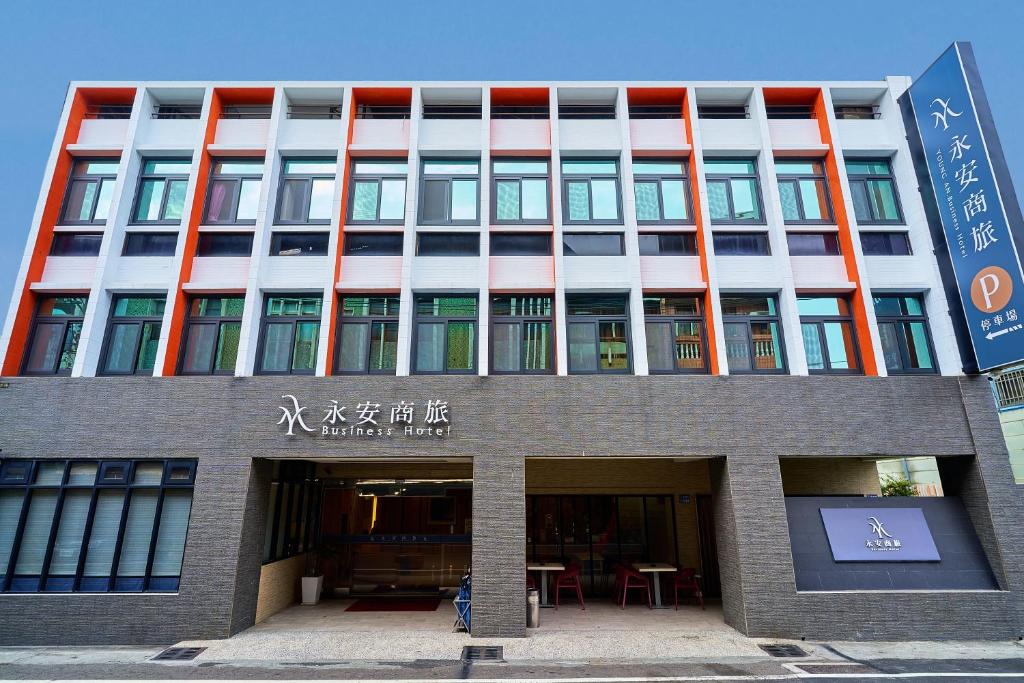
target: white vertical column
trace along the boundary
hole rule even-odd
[[[418,147],[419,125],[422,109],[422,95],[421,88],[417,86],[412,89],[409,137],[407,189],[406,198],[406,212],[404,228],[401,275],[401,287],[397,351],[396,374],[400,376],[410,375],[412,364],[411,354],[412,346],[414,296],[412,289],[412,271],[414,264],[416,226],[418,211],[420,164]]]
[[[709,338],[713,336],[719,373],[723,375],[729,374],[722,319],[721,303],[717,272],[717,263],[713,243],[713,227],[711,223],[707,187],[704,170],[703,150],[695,90],[693,87],[687,87],[687,104],[692,138],[690,142],[694,162],[693,167],[696,177],[699,205],[699,221],[702,228],[702,238],[699,247],[705,259],[707,274],[707,286],[710,300],[712,325],[706,325]],[[705,315],[706,323],[709,316]]]
[[[482,84],[480,178],[480,243],[478,299],[477,352],[478,374],[485,377],[489,371],[489,343],[490,339],[489,316],[489,251],[491,166],[490,139],[490,89]]]
[[[758,87],[753,89],[751,114],[756,120],[760,130],[761,148],[757,165],[760,186],[765,205],[764,210],[775,271],[782,280],[778,298],[780,316],[789,373],[796,375],[808,375],[808,369],[801,331],[799,315],[780,196],[778,189],[772,144],[762,89]]]
[[[275,89],[271,123],[269,127],[258,205],[256,222],[253,228],[253,243],[246,286],[244,306],[236,364],[235,376],[253,375],[255,369],[259,332],[263,308],[260,274],[269,252],[269,243],[280,168],[277,142],[287,106],[284,90],[279,87]]]
[[[636,214],[628,104],[628,93],[626,87],[617,87],[616,116],[620,126],[621,151],[620,160],[620,176],[622,192],[623,221],[628,277],[630,285],[629,298],[630,342],[633,371],[636,375],[649,375],[643,302],[643,292],[640,267],[638,229]]]
[[[549,89],[549,114],[551,157],[550,173],[551,181],[551,202],[553,233],[552,237],[554,281],[555,288],[554,297],[554,329],[556,371],[558,375],[568,375],[568,340],[565,305],[566,296],[564,270],[562,205],[558,105],[558,88],[552,85]]]
[[[128,222],[139,170],[141,165],[139,156],[135,150],[135,140],[144,111],[149,111],[153,102],[145,87],[139,86],[136,92],[130,120],[119,162],[116,180],[107,219],[103,227],[103,235],[90,290],[78,347],[71,375],[75,377],[94,375],[98,364],[110,305],[110,295],[103,289],[107,272],[116,257],[114,243],[119,245],[123,242],[124,227]],[[41,201],[45,194],[45,190],[41,195]]]

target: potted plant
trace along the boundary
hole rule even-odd
[[[301,604],[306,605],[315,605],[318,603],[322,593],[324,576],[319,569],[319,555],[316,549],[306,552],[306,564],[304,573],[301,582]]]

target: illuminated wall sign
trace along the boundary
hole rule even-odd
[[[1016,242],[1024,241],[1024,227],[969,43],[954,43],[911,87],[901,100],[906,112],[908,96],[912,115],[906,117],[918,133],[937,210],[952,266],[952,275],[965,318],[960,336],[968,336],[979,371],[987,370],[1024,360],[1024,275]]]
[[[852,561],[938,561],[940,557],[928,525],[921,508],[819,508],[833,556],[835,562]]]
[[[351,407],[333,399],[321,406],[311,407],[301,403],[297,397],[291,394],[284,394],[281,398],[278,423],[289,437],[306,434],[331,438],[386,438],[395,436],[418,437],[442,437],[450,435],[451,427],[448,401],[430,399],[418,409],[415,402],[404,400],[385,405],[371,400],[356,401]]]

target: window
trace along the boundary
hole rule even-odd
[[[152,159],[144,162],[135,201],[132,223],[179,224],[183,216],[186,194],[191,163],[190,159],[170,159],[158,160]]]
[[[563,222],[567,224],[622,224],[618,166],[618,160],[581,160],[563,160],[561,164],[563,192]]]
[[[837,105],[834,108],[836,120],[869,120],[881,118],[878,106],[870,105]]]
[[[270,256],[323,256],[328,254],[329,232],[275,232],[271,234]]]
[[[479,120],[482,116],[482,104],[474,104],[440,103],[428,104],[423,104],[423,119],[474,119]]]
[[[740,159],[705,160],[705,168],[710,216],[713,223],[764,223],[755,161]]]
[[[863,254],[868,255],[912,255],[911,247],[908,234],[904,232],[860,232]]]
[[[338,120],[342,117],[340,104],[299,104],[289,103],[286,115],[288,119],[303,120]]]
[[[829,297],[798,296],[797,304],[800,316],[803,341],[809,370],[812,374],[821,373],[861,373],[859,354],[854,331],[849,301],[845,298]]]
[[[479,225],[479,160],[424,160],[422,164],[422,174],[420,190],[419,223],[425,225]]]
[[[131,295],[117,295],[113,299],[100,374],[109,375],[151,374],[154,368],[165,305],[165,296],[154,297]]]
[[[683,106],[682,102],[672,104],[634,104],[630,103],[628,107],[629,116],[630,120],[641,119],[683,119]]]
[[[119,163],[119,159],[99,159],[95,160],[76,160],[73,165],[65,196],[61,217],[61,224],[67,225],[78,224],[104,224],[108,217]]]
[[[552,254],[552,235],[548,233],[526,233],[515,232],[511,233],[491,233],[490,238],[490,256],[529,256],[536,255],[540,256]]]
[[[478,233],[442,233],[422,232],[417,234],[416,256],[479,256],[479,248],[480,237]]]
[[[208,224],[255,224],[258,211],[260,189],[264,162],[260,160],[226,160],[214,161],[213,174],[210,180],[203,221]]]
[[[683,255],[692,256],[697,255],[696,235],[692,233],[651,233],[647,234],[641,233],[639,237],[639,250],[641,256],[674,255]]]
[[[785,105],[766,105],[766,116],[769,120],[790,119],[815,119],[813,104],[787,104]]]
[[[817,160],[803,160],[779,159],[775,163],[784,220],[787,224],[802,223],[834,223],[828,186],[822,162]]]
[[[680,373],[707,373],[707,364],[704,333],[704,323],[700,299],[696,296],[668,295],[645,295],[643,299],[648,363],[650,374]]]
[[[196,255],[200,257],[250,257],[252,252],[253,238],[252,233],[240,233],[226,232],[222,233],[210,232],[199,232]]]
[[[836,232],[824,232],[820,233],[808,232],[792,232],[787,234],[788,249],[791,256],[809,256],[828,255],[833,256],[841,254],[838,236]]]
[[[23,367],[23,375],[69,375],[73,366],[81,333],[87,301],[87,296],[47,296],[40,299],[37,306]]]
[[[783,352],[781,325],[778,315],[777,302],[775,296],[753,295],[722,295],[721,300],[727,359],[730,373],[784,373],[786,367]]]
[[[379,160],[354,160],[352,166],[348,222],[354,224],[403,224],[405,219],[406,181],[408,170],[407,161]]]
[[[637,220],[639,224],[678,223],[692,223],[691,213],[685,160],[633,160],[634,186]]]
[[[397,363],[399,296],[372,296],[346,295],[340,299],[338,328],[337,355],[335,362],[335,374],[395,374]]]
[[[550,114],[550,109],[548,104],[531,105],[507,105],[493,104],[493,99],[490,111],[491,120],[506,119],[548,119]]]
[[[409,119],[411,116],[411,108],[410,104],[387,105],[367,104],[356,104],[356,119]]]
[[[847,159],[846,168],[857,221],[862,224],[903,223],[902,215],[889,160]]]
[[[569,372],[575,374],[598,373],[628,373],[631,369],[629,337],[628,297],[624,295],[596,295],[566,294],[567,325],[569,348]]]
[[[517,295],[496,295],[491,297],[491,373],[496,374],[549,374],[554,372],[553,349],[552,296]]]
[[[403,251],[403,233],[358,233],[346,232],[344,236],[344,255],[349,256],[401,256]]]
[[[335,158],[321,159],[284,159],[278,198],[276,224],[329,224],[333,210],[336,164]]]
[[[111,461],[7,460],[0,463],[4,475],[0,477],[0,591],[23,593],[50,592],[172,592],[178,589],[190,513],[196,466],[195,460],[115,460]],[[116,479],[104,473],[118,473]]]
[[[720,256],[753,255],[770,255],[770,245],[767,233],[743,232],[730,233],[724,232],[715,232],[713,236],[713,244],[715,253]]]
[[[720,104],[718,105],[698,105],[698,118],[703,119],[750,119],[749,110],[746,104],[729,105],[727,104]]]
[[[624,255],[624,236],[620,233],[563,233],[563,255],[568,256],[619,256]]]
[[[494,224],[516,224],[545,223],[550,222],[549,213],[549,166],[547,160],[495,160],[492,165],[493,209],[491,219]]]
[[[98,256],[102,241],[103,233],[71,233],[59,232],[54,234],[50,252],[50,256]]]
[[[564,120],[611,120],[615,118],[616,112],[616,106],[614,102],[601,104],[566,104],[560,103],[558,107],[558,118]]]
[[[300,461],[274,461],[269,492],[264,539],[263,562],[267,563],[298,555],[316,549],[323,496],[323,484],[316,479],[316,463]]]
[[[415,299],[414,322],[414,372],[440,374],[470,374],[475,372],[477,316],[477,300],[475,296],[453,295],[417,295]]]
[[[202,111],[202,104],[155,104],[152,111],[151,118],[156,119],[200,119]]]
[[[314,374],[316,366],[322,307],[322,297],[298,294],[294,295],[267,295],[261,331],[258,374]]]
[[[924,304],[921,295],[894,295],[874,295],[874,307],[886,366],[889,374],[916,374],[937,372]]]
[[[195,297],[190,300],[179,372],[184,375],[201,374],[233,374],[235,370],[245,296],[217,296],[213,297]]]
[[[270,119],[272,112],[272,105],[268,104],[244,104],[242,105],[226,105],[223,109],[220,115],[220,119]]]
[[[151,256],[173,256],[176,248],[178,233],[134,232],[130,232],[125,234],[125,241],[123,247],[122,256],[134,256],[138,257]]]

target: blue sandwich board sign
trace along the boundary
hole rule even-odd
[[[969,42],[955,42],[900,98],[911,139],[915,128],[920,141],[910,139],[927,206],[930,188],[935,203],[927,207],[950,307],[961,310],[963,316],[955,315],[961,346],[973,348],[973,358],[965,357],[966,371],[986,371],[1024,360],[1024,278],[1019,249],[1024,247],[1024,225]]]

